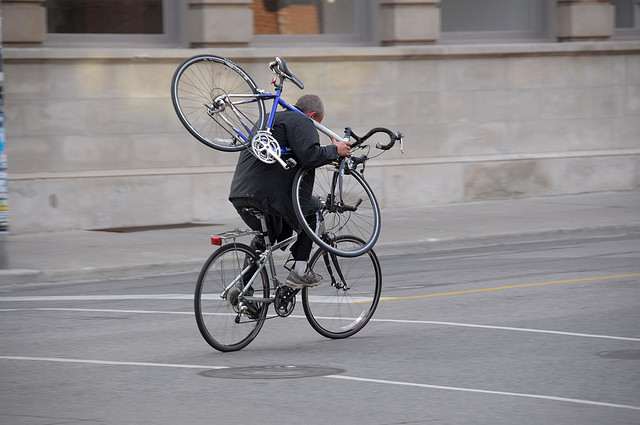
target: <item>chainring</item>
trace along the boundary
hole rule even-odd
[[[252,153],[261,161],[268,164],[272,164],[276,162],[276,156],[278,159],[281,155],[280,145],[277,140],[267,131],[258,131],[252,139]]]
[[[275,295],[274,306],[277,314],[282,317],[286,317],[290,315],[293,311],[295,307],[296,301],[296,294],[299,291],[286,286],[281,286],[277,288]]]

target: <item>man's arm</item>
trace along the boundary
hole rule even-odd
[[[320,145],[318,133],[310,118],[308,118],[294,120],[286,126],[287,140],[300,166],[307,168],[316,168],[338,159],[339,156],[343,156],[347,149],[346,142],[337,142],[324,146]]]

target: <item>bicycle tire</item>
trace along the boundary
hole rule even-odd
[[[231,289],[224,300],[221,296],[224,290],[238,276],[249,261],[255,262],[258,258],[256,252],[247,245],[235,243],[222,246],[207,259],[198,277],[194,300],[194,308],[196,320],[200,333],[209,345],[222,352],[237,351],[247,346],[257,335],[261,329],[267,314],[268,303],[254,303],[249,314],[241,314],[239,323],[235,323],[238,316],[238,297],[240,286]],[[270,290],[267,272],[263,267],[261,274],[255,278],[252,288],[254,296],[268,298]]]
[[[337,339],[349,337],[362,330],[372,317],[378,305],[382,288],[382,273],[379,261],[374,250],[370,250],[364,255],[357,257],[341,257],[319,248],[314,254],[309,263],[315,272],[321,274],[325,280],[318,286],[304,288],[302,292],[302,302],[306,318],[316,331],[327,338]],[[337,240],[337,244],[364,244],[363,240],[352,236],[344,235]],[[345,283],[348,288],[341,288]]]
[[[222,95],[253,95],[258,93],[258,88],[249,75],[233,62],[225,58],[211,55],[198,55],[184,61],[176,70],[172,79],[171,88],[172,103],[180,121],[195,138],[207,146],[217,150],[230,152],[243,150],[250,145],[251,137],[265,124],[265,109],[263,99],[255,98],[245,103],[234,102],[235,109],[228,105],[214,108],[214,100]]]
[[[359,256],[367,252],[375,245],[380,233],[381,220],[379,207],[374,194],[366,181],[357,171],[347,170],[341,176],[339,168],[333,165],[329,165],[315,169],[300,169],[295,176],[292,191],[294,210],[301,227],[318,246],[340,256],[349,257]],[[319,233],[309,225],[305,217],[317,210],[312,199],[320,199],[321,224]],[[342,235],[351,235],[361,239],[365,242],[360,246],[353,245],[343,248],[336,245],[335,241]]]

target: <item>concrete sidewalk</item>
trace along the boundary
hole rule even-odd
[[[523,241],[591,236],[616,235],[631,232],[640,232],[640,191],[624,192],[604,192],[591,194],[452,204],[418,208],[386,209],[382,211],[383,231],[374,251],[381,255],[409,252],[425,252],[463,246],[478,246]],[[0,271],[0,285],[47,282],[75,281],[194,271],[198,270],[215,247],[210,245],[209,235],[236,227],[247,228],[239,220],[208,226],[118,233],[98,231],[74,231],[13,235],[8,236],[9,269]]]

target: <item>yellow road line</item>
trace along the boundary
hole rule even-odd
[[[525,284],[506,286],[491,288],[469,290],[437,294],[421,295],[411,296],[405,297],[383,298],[379,301],[405,300],[410,299],[415,299],[451,295],[465,294],[470,293],[490,291],[537,286],[554,284],[565,283],[570,283],[600,280],[640,276],[640,272],[636,274],[632,274],[609,276],[577,279],[557,281]]]

